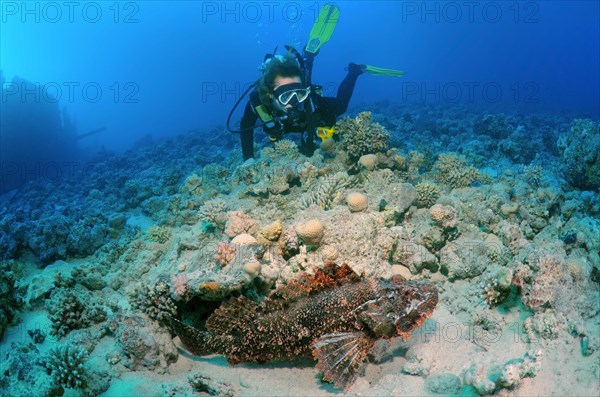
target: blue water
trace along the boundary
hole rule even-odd
[[[28,98],[56,100],[75,119],[79,134],[106,126],[104,131],[79,142],[83,147],[123,150],[144,135],[164,136],[223,124],[229,110],[247,83],[255,80],[264,54],[288,43],[302,48],[322,2],[82,2],[72,5],[67,2],[25,2],[1,1],[0,62],[9,96],[24,95]],[[350,61],[403,70],[408,74],[398,79],[364,76],[358,83],[350,106],[385,99],[395,102],[465,103],[493,109],[508,106],[524,112],[546,110],[561,112],[567,111],[596,118],[600,115],[600,4],[595,1],[464,2],[340,2],[341,17],[333,37],[322,49],[315,62],[314,81],[325,86],[327,94],[333,94],[345,73],[344,68]],[[8,86],[15,75],[40,85],[31,93]]]

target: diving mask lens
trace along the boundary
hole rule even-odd
[[[275,92],[276,97],[280,103],[284,106],[288,105],[295,97],[297,102],[297,103],[301,103],[307,99],[310,93],[310,88],[305,88],[300,84],[295,83],[278,87]],[[279,93],[276,91],[282,91],[284,92]]]

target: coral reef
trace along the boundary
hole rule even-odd
[[[226,214],[228,207],[225,201],[221,199],[211,199],[206,202],[200,209],[199,216],[201,220],[207,222],[213,226],[222,229],[227,221]]]
[[[157,327],[156,323],[141,315],[137,314],[123,318],[115,318],[114,321],[119,321],[116,325],[115,337],[119,347],[124,366],[134,371],[147,369],[156,370],[160,373],[166,372],[169,364],[176,362],[178,358],[178,354],[169,334],[164,328]]]
[[[416,185],[417,203],[419,207],[423,207],[428,208],[435,204],[441,193],[440,189],[436,184],[428,182],[422,182]]]
[[[67,344],[54,348],[48,355],[45,362],[46,367],[53,379],[59,386],[74,389],[85,389],[87,385],[86,361],[88,353],[83,347]]]
[[[452,188],[458,188],[470,186],[474,182],[479,181],[481,178],[480,172],[476,168],[467,165],[467,161],[464,156],[460,156],[454,153],[442,153],[439,156],[433,167],[434,175],[438,182],[445,184]]]
[[[78,329],[85,328],[92,324],[104,321],[106,317],[106,313],[103,307],[96,302],[82,297],[80,292],[76,292],[70,289],[64,288],[58,288],[53,290],[50,296],[46,301],[46,307],[48,311],[52,329],[51,333],[62,338],[73,330]]]
[[[383,126],[372,121],[372,114],[369,112],[360,112],[356,118],[352,119],[347,117],[338,121],[335,126],[337,135],[341,136],[341,145],[351,158],[358,158],[363,155],[384,151],[388,148],[388,141],[390,135]]]
[[[230,243],[223,241],[218,244],[216,254],[215,252],[214,258],[216,262],[219,266],[224,267],[228,265],[235,259],[237,250],[237,243]]]
[[[242,297],[260,305],[271,292],[297,284],[305,272],[314,277],[326,263],[345,263],[356,273],[377,280],[429,280],[441,294],[439,307],[414,339],[374,347],[370,358],[388,366],[382,371],[367,371],[368,380],[358,378],[350,393],[370,395],[429,394],[581,394],[588,389],[597,394],[599,341],[600,229],[600,199],[595,178],[597,121],[574,119],[567,115],[485,114],[467,107],[381,103],[360,108],[372,112],[339,121],[338,136],[325,142],[310,158],[300,153],[294,135],[273,145],[264,138],[257,158],[243,162],[236,138],[217,130],[146,142],[123,154],[100,153],[88,178],[72,182],[33,181],[0,197],[0,257],[7,259],[0,267],[0,331],[4,331],[0,386],[7,395],[27,395],[26,383],[43,395],[60,394],[64,386],[56,385],[40,360],[57,344],[54,335],[90,352],[85,388],[75,393],[99,395],[113,382],[117,391],[129,380],[169,372],[162,394],[238,393],[230,379],[242,379],[243,394],[264,394],[263,367],[252,368],[259,376],[247,376],[248,366],[224,370],[218,358],[196,361],[182,355],[183,365],[170,365],[179,357],[168,331],[168,316],[183,315],[187,323],[202,324],[223,301]],[[330,394],[330,389],[316,388],[311,370],[295,365],[268,367],[270,382],[290,385],[288,394]],[[449,343],[449,325],[461,335]],[[371,324],[374,318],[366,313],[360,322]],[[548,358],[540,368],[540,348]],[[188,386],[182,368],[191,374]],[[130,305],[122,298],[131,292]],[[137,394],[149,394],[138,385]]]
[[[131,292],[130,297],[130,301],[133,308],[138,309],[145,313],[151,318],[158,321],[167,323],[169,317],[177,314],[177,309],[173,300],[171,297],[169,285],[164,282],[160,281],[152,286],[147,285],[143,285]]]
[[[154,225],[148,229],[148,235],[152,241],[162,244],[166,243],[171,239],[172,235],[171,230],[162,226]]]
[[[365,210],[368,206],[368,198],[365,194],[358,192],[350,192],[346,197],[346,202],[350,211],[353,212],[359,212]]]
[[[325,210],[329,209],[343,198],[344,189],[351,187],[353,183],[351,179],[346,172],[338,172],[333,175],[322,178],[320,178],[316,184],[314,184],[308,192],[304,194],[300,200],[300,208],[307,208],[314,204]]]
[[[209,377],[199,372],[188,375],[188,381],[194,392],[199,393],[205,393],[210,396],[230,397],[234,397],[235,393],[231,385],[226,384],[221,382],[217,382],[213,380]]]
[[[12,322],[16,318],[18,311],[22,304],[22,299],[17,290],[15,276],[10,270],[14,263],[14,261],[8,261],[6,262],[0,262],[0,340],[2,337],[5,330]]]
[[[324,227],[321,222],[317,219],[312,219],[298,224],[295,229],[298,236],[304,244],[309,245],[318,245],[323,238],[324,234]]]
[[[588,119],[577,119],[573,121],[569,130],[559,136],[557,143],[558,150],[564,163],[563,169],[567,181],[577,188],[591,190],[597,190],[600,185],[600,127],[598,123]]]

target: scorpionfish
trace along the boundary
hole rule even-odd
[[[265,362],[275,359],[290,359],[300,356],[311,356],[317,360],[317,369],[323,372],[323,380],[347,389],[355,380],[363,367],[367,354],[377,340],[398,337],[405,339],[431,315],[438,301],[437,289],[429,282],[407,281],[398,277],[387,280],[360,277],[346,264],[339,266],[330,262],[321,269],[316,267],[312,275],[303,272],[299,278],[275,290],[260,304],[242,296],[225,301],[206,321],[206,331],[194,328],[176,319],[171,318],[171,326],[186,348],[194,355],[222,354],[231,365],[247,361]]]

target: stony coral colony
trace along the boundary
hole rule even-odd
[[[577,343],[581,357],[598,356],[598,284],[600,280],[600,198],[600,138],[597,122],[560,116],[468,113],[463,109],[386,105],[338,121],[335,138],[324,142],[312,157],[303,156],[291,138],[263,147],[257,160],[243,164],[234,137],[190,133],[131,150],[123,155],[107,154],[97,162],[96,172],[77,184],[64,184],[59,195],[53,185],[40,181],[26,186],[19,197],[4,198],[0,206],[1,320],[2,332],[37,307],[47,310],[48,331],[31,332],[33,344],[12,350],[2,364],[0,384],[17,396],[28,383],[46,391],[82,387],[92,394],[108,388],[118,372],[143,369],[163,373],[179,358],[164,318],[197,309],[196,317],[206,319],[219,302],[240,294],[258,301],[272,289],[290,282],[300,273],[330,262],[346,263],[357,273],[376,278],[428,279],[440,289],[440,310],[458,316],[475,328],[506,330],[511,313],[525,313],[521,324],[530,352],[511,361],[481,364],[444,374],[421,354],[407,355],[400,373],[425,377],[428,391],[473,390],[480,395],[519,387],[521,380],[538,373],[543,351],[556,355],[565,343]],[[183,387],[235,391],[236,387],[198,373]],[[46,267],[49,277],[23,273],[27,261],[42,267],[78,258],[75,265]],[[52,350],[44,333],[85,345],[85,351],[68,345]],[[99,353],[102,337],[117,341],[108,352]],[[490,347],[474,340],[484,357]],[[46,351],[45,364],[34,358]],[[592,374],[598,364],[581,369]],[[492,376],[499,367],[502,376]]]

